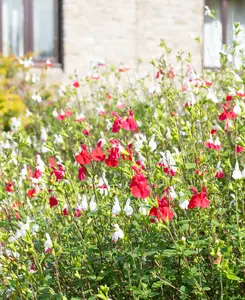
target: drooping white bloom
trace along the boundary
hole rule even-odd
[[[153,134],[149,143],[149,146],[152,152],[156,150],[155,149],[157,148],[157,145],[155,141],[155,134]]]
[[[142,204],[141,206],[140,204],[139,210],[140,214],[145,215],[143,216],[147,215],[147,207],[146,206]]]
[[[45,252],[49,252],[50,250],[51,248],[52,250],[53,244],[49,234],[47,232],[46,234],[46,241],[44,243]]]
[[[165,128],[167,129],[166,138],[168,141],[171,137],[171,131],[169,127]]]
[[[240,179],[242,178],[242,174],[240,170],[238,161],[236,161],[235,167],[232,175],[233,179],[238,180],[236,179]]]
[[[117,242],[119,238],[123,239],[124,238],[124,234],[122,230],[120,228],[118,224],[115,224],[114,227],[115,227],[115,231],[112,235],[112,240],[115,244]]]
[[[91,213],[92,212],[96,212],[98,209],[97,205],[95,201],[95,195],[92,196],[89,206],[90,208]]]
[[[106,130],[109,131],[110,131],[113,125],[113,123],[108,119],[105,120],[107,124],[106,126]]]
[[[188,208],[189,200],[187,199],[185,199],[184,194],[185,193],[181,192],[179,194],[180,196],[179,207],[184,210],[186,210]]]
[[[216,95],[215,96],[215,92],[213,90],[209,90],[207,94],[207,99],[211,100],[213,103],[218,103],[219,101]]]
[[[169,191],[169,196],[173,199],[177,198],[177,195],[175,191],[173,186],[170,186]]]
[[[136,152],[140,152],[140,150],[143,146],[143,145],[146,141],[146,137],[145,135],[141,133],[136,133],[138,134],[135,134],[136,141],[134,143],[134,147],[136,151]]]
[[[160,94],[161,92],[161,86],[158,84],[150,86],[150,88],[148,90],[149,93],[152,94],[157,93],[155,94]]]
[[[26,179],[27,174],[28,174],[27,166],[25,163],[23,167],[21,170],[21,177],[22,179]]]
[[[30,81],[31,77],[29,73],[30,72],[27,72],[25,77],[25,81],[28,81],[26,82]]]
[[[242,172],[242,177],[245,178],[245,166]]]
[[[58,144],[62,144],[63,143],[63,139],[62,135],[58,134],[54,134],[54,143]]]
[[[109,183],[108,182],[105,176],[105,171],[104,173],[103,171],[102,176],[99,180],[97,187],[101,195],[108,196],[110,189]]]
[[[233,112],[238,115],[241,114],[242,110],[241,111],[241,106],[240,106],[238,101],[237,100],[236,104],[233,109]]]
[[[15,131],[16,130],[20,127],[22,123],[20,119],[20,118],[13,117],[12,119],[11,117],[11,123],[10,125],[11,131]]]
[[[117,215],[115,216],[119,215],[119,214],[121,210],[118,198],[116,197],[115,196],[114,203],[114,204],[112,208],[112,214]]]
[[[42,101],[42,99],[39,93],[33,93],[32,98],[32,100],[38,103],[41,103]]]
[[[128,198],[126,204],[124,208],[124,212],[126,213],[126,217],[127,215],[128,217],[132,215],[133,211],[133,209],[130,205],[130,198]]]
[[[44,128],[41,128],[41,141],[46,142],[47,140],[48,135],[47,134],[46,128],[42,127]]]
[[[87,198],[85,194],[83,194],[82,197],[81,206],[80,204],[81,210],[86,211],[88,210],[88,203]]]

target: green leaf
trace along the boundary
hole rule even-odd
[[[186,163],[185,165],[186,169],[195,169],[196,167],[196,163]]]

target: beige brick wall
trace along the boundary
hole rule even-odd
[[[161,38],[167,39],[169,47],[172,47],[175,53],[180,50],[193,53],[193,61],[196,68],[200,70],[201,66],[201,61],[200,48],[191,36],[199,36],[202,38],[204,14],[204,0],[93,0],[64,0],[64,56],[65,72],[71,74],[76,68],[80,74],[86,74],[91,57],[100,58],[105,58],[108,63],[115,63],[120,64],[121,61],[127,64],[132,68],[136,68],[138,58],[144,59],[141,68],[147,70],[148,66],[148,62],[152,57],[160,54],[161,50],[158,46]]]

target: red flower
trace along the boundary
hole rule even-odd
[[[225,177],[225,176],[224,172],[219,170],[219,172],[218,170],[215,176],[216,178],[220,179]]]
[[[207,199],[206,194],[206,189],[203,185],[202,190],[202,192],[198,194],[197,190],[193,187],[191,189],[194,194],[190,200],[188,205],[188,209],[192,209],[197,207],[206,208],[209,206],[210,202],[211,201]]]
[[[13,185],[12,181],[10,181],[9,183],[8,181],[7,188],[6,186],[5,191],[10,192],[8,193],[14,192]]]
[[[74,89],[75,88],[79,88],[80,86],[79,82],[77,81],[76,80],[73,84]]]
[[[84,181],[85,177],[87,171],[85,167],[83,166],[82,165],[80,169],[79,167],[78,179],[82,181],[83,179]]]
[[[36,168],[34,173],[32,177],[37,179],[41,177],[42,175],[41,171],[40,170]]]
[[[81,217],[81,210],[77,209],[75,209],[74,216],[74,217],[78,218]]]
[[[226,97],[226,101],[231,101],[233,98],[233,96],[231,95],[227,95]]]
[[[63,179],[65,170],[63,166],[61,164],[57,164],[58,169],[54,167],[52,167],[53,171],[51,173],[51,177],[54,174],[56,178],[56,182],[57,182]]]
[[[81,150],[80,154],[76,155],[76,157],[75,157],[77,162],[81,165],[89,164],[91,162],[91,158],[87,150],[87,148],[85,144],[83,144],[82,147],[82,152]]]
[[[244,148],[242,146],[236,145],[235,147],[235,151],[236,153],[240,153],[244,151]]]
[[[126,130],[133,131],[137,130],[137,124],[135,120],[134,119],[133,112],[131,108],[129,112],[129,117],[123,122],[122,127],[122,128]]]
[[[69,215],[67,207],[65,207],[62,211],[62,215],[67,216]]]
[[[233,110],[229,111],[228,112],[228,107],[227,105],[223,105],[223,112],[218,116],[220,121],[223,121],[229,119],[235,119],[237,115],[235,114]]]
[[[104,160],[106,156],[103,152],[100,146],[96,145],[98,146],[96,148],[92,150],[91,154],[91,158],[95,161],[102,161]]]
[[[168,199],[165,197],[160,200],[158,197],[158,207],[152,207],[149,213],[150,216],[154,218],[151,218],[151,222],[155,222],[156,220],[156,219],[164,221],[169,220],[167,221],[171,221],[174,215],[173,211],[171,211],[171,209],[169,206]]]
[[[34,197],[36,193],[36,189],[31,189],[33,190],[28,190],[27,195],[28,197],[33,198],[34,198]]]
[[[53,196],[49,198],[50,209],[51,208],[55,206],[58,205],[58,200]]]
[[[118,146],[117,146],[113,148],[109,150],[108,150],[110,154],[109,154],[107,159],[105,161],[107,166],[112,167],[116,167],[118,164],[118,158],[120,157],[119,148]]]
[[[133,177],[130,184],[131,192],[134,197],[139,198],[143,198],[141,199],[147,198],[150,194],[150,189],[147,181],[146,180],[145,176],[142,174],[140,172],[135,166],[132,167],[136,173]]]

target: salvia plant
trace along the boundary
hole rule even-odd
[[[23,87],[20,94],[26,107],[25,118],[16,116],[10,119],[8,127],[3,122],[0,143],[0,299],[218,299],[245,299],[245,208],[244,203],[245,163],[245,103],[245,76],[242,53],[237,42],[230,47],[225,47],[221,53],[221,68],[214,71],[196,72],[190,58],[181,52],[177,55],[178,64],[174,68],[171,64],[171,51],[162,40],[162,57],[151,62],[152,71],[144,75],[135,75],[128,65],[108,66],[103,62],[92,62],[88,75],[82,78],[76,73],[70,77],[70,84],[61,88],[50,87],[32,77],[30,70],[32,62],[31,58],[19,61],[23,68]],[[239,24],[234,24],[235,39],[240,32]],[[47,60],[46,73],[53,64]],[[240,56],[240,67],[233,61]]]

